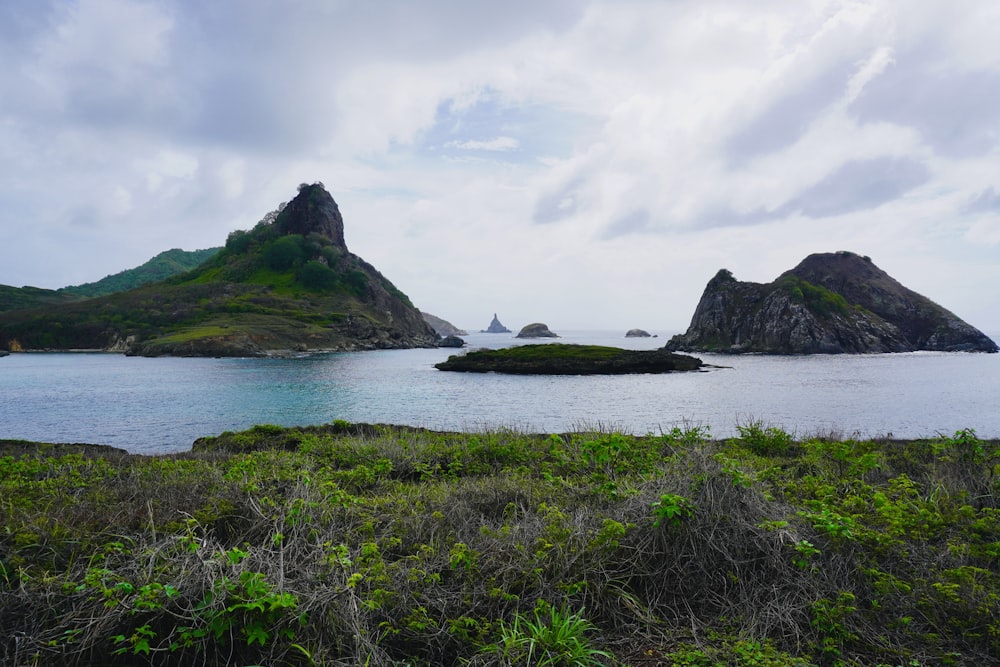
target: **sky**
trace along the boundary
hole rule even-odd
[[[0,4],[0,284],[54,288],[92,281],[141,264],[163,250],[213,248],[295,196],[299,183],[323,182],[341,208],[348,248],[378,268],[421,309],[472,331],[487,327],[495,312],[510,329],[542,321],[554,330],[642,328],[660,334],[686,330],[705,285],[723,267],[743,281],[769,282],[813,252],[853,251],[987,333],[1000,333],[1000,3],[990,0],[923,2],[896,0],[511,0],[505,2],[349,0],[3,0]]]

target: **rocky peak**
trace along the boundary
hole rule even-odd
[[[511,330],[504,326],[499,320],[496,313],[495,313],[491,322],[487,329],[481,331],[484,333],[511,333]]]
[[[674,337],[666,344],[669,349],[688,351],[749,352],[786,354],[895,352],[920,350],[997,352],[997,345],[982,333],[939,305],[903,286],[875,265],[869,258],[842,251],[810,255],[797,266],[767,284],[738,281],[725,269],[719,271],[708,283],[686,333]]]
[[[321,183],[317,182],[311,185],[304,184],[300,185],[298,195],[288,203],[277,217],[274,223],[281,234],[299,234],[305,236],[314,233],[327,237],[337,246],[345,250],[347,249],[344,237],[344,223],[337,204]]]

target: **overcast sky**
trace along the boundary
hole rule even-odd
[[[686,328],[706,282],[722,267],[741,280],[768,282],[811,253],[849,250],[867,256],[892,276],[990,334],[1000,332],[1000,6],[995,0],[909,1],[579,0],[433,1],[323,0],[3,0],[0,4],[0,283],[54,288],[86,282],[141,264],[163,250],[221,246],[231,230],[248,229],[306,182],[322,181],[341,207],[348,248],[374,265],[422,309],[468,329],[485,328],[495,312],[512,329],[540,320],[554,330],[643,328],[664,334]]]

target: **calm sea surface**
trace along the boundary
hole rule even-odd
[[[265,423],[288,425],[322,424],[336,419],[468,431],[508,427],[534,432],[559,432],[593,428],[614,429],[640,434],[688,425],[707,426],[714,437],[734,436],[737,426],[756,419],[800,435],[829,434],[915,438],[973,428],[980,437],[1000,438],[1000,355],[926,352],[888,355],[782,357],[699,355],[706,363],[727,367],[704,372],[629,376],[514,376],[441,372],[432,366],[456,351],[437,349],[326,354],[285,359],[138,358],[106,353],[27,353],[0,358],[0,438],[109,444],[138,453],[160,453],[187,450],[196,438]],[[669,337],[625,340],[621,332],[562,332],[560,342],[597,343],[644,350],[662,346]],[[467,337],[470,347],[502,347],[520,343],[507,334],[474,334]]]

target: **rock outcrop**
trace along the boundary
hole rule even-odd
[[[771,283],[763,284],[737,281],[728,270],[722,269],[708,283],[686,332],[671,338],[665,348],[682,351],[707,351],[731,353],[814,354],[905,352],[919,350],[998,352],[996,343],[943,307],[903,286],[872,263],[869,258],[844,251],[811,255]]]
[[[313,233],[326,237],[335,246],[344,250],[348,249],[344,238],[344,222],[338,206],[320,182],[310,185],[302,183],[299,187],[299,194],[280,211],[273,223],[279,234],[283,235],[296,234],[306,236]]]
[[[630,338],[641,337],[643,338],[652,336],[651,334],[644,330],[636,328],[632,328],[626,332],[625,337]]]
[[[555,338],[559,336],[550,330],[545,323],[532,323],[523,327],[516,336],[516,338]]]
[[[461,336],[468,335],[468,332],[461,329],[449,322],[443,319],[425,312],[421,312],[424,321],[428,323],[437,334],[444,337],[451,336]]]
[[[481,330],[481,333],[511,333],[511,330],[505,327],[498,319],[497,315],[495,313],[491,322],[487,329]]]
[[[457,335],[452,335],[444,337],[438,344],[438,347],[447,348],[461,348],[465,346],[465,341]]]

